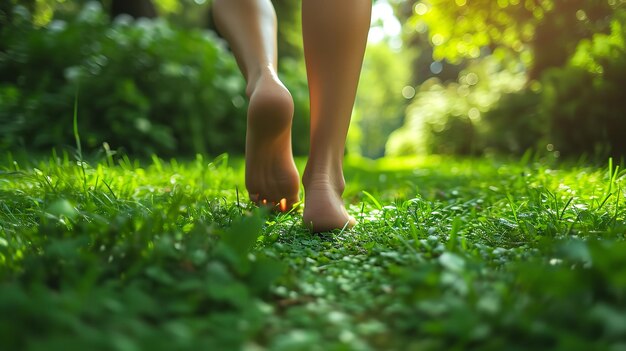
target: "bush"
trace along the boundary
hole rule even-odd
[[[623,137],[623,132],[626,128],[626,92],[623,88],[623,83],[626,79],[626,29],[619,18],[625,16],[618,14],[612,25],[610,34],[597,34],[590,40],[581,41],[576,52],[566,66],[549,70],[543,76],[539,85],[541,89],[528,89],[503,97],[499,103],[485,115],[485,122],[491,132],[483,136],[487,144],[500,151],[510,151],[520,153],[530,147],[538,146],[539,142],[543,144],[550,144],[563,155],[591,154],[601,157],[626,155],[626,141]]]
[[[546,144],[546,131],[548,123],[546,119],[546,114],[542,112],[541,94],[531,89],[525,89],[520,91],[503,95],[496,105],[486,112],[483,119],[484,125],[483,133],[480,137],[483,149],[493,153],[506,153],[521,154],[529,149],[538,147]]]
[[[548,69],[538,81],[527,82],[523,71],[503,67],[493,56],[482,59],[460,74],[458,82],[443,85],[436,80],[430,80],[423,84],[407,111],[407,119],[405,125],[393,133],[387,145],[390,155],[418,153],[461,154],[481,154],[487,152],[511,153],[520,154],[531,148],[542,148],[548,145],[550,150],[566,156],[587,154],[603,158],[610,155],[617,157],[626,155],[626,139],[622,136],[626,126],[626,92],[623,88],[626,76],[626,14],[617,10],[611,23],[611,32],[595,34],[592,39],[585,39],[580,42],[575,53],[564,67]],[[468,84],[470,74],[475,84]]]
[[[483,121],[483,116],[504,94],[519,90],[523,87],[525,79],[523,73],[518,70],[504,68],[495,58],[491,57],[476,62],[460,74],[457,82],[444,85],[437,79],[433,78],[423,83],[410,106],[408,107],[405,125],[392,134],[387,144],[387,154],[395,156],[418,153],[457,154],[476,154],[482,152],[485,142],[482,137],[487,131],[488,125]]]
[[[42,28],[33,27],[29,13],[17,6],[10,27],[1,32],[0,46],[8,48],[0,60],[0,122],[3,126],[0,136],[1,147],[24,146],[32,150],[73,144],[72,123],[74,102],[78,90],[78,116],[81,139],[86,147],[95,148],[106,142],[113,148],[124,148],[136,155],[159,154],[164,155],[200,153],[244,152],[246,116],[245,84],[230,53],[225,50],[223,43],[210,32],[176,28],[163,20],[136,20],[119,16],[112,25],[97,3],[88,3],[75,18],[67,21],[55,20]],[[306,148],[306,138],[296,136],[298,151]],[[302,81],[301,74],[287,71],[290,81]],[[303,105],[302,100],[297,100],[298,106]]]
[[[610,34],[596,34],[592,40],[585,40],[581,42],[576,53],[567,66],[550,72],[546,75],[543,102],[546,106],[545,112],[550,118],[550,140],[562,153],[569,154],[607,152],[615,156],[626,156],[626,140],[623,135],[626,128],[626,91],[623,86],[626,81],[626,26],[624,26],[626,15],[613,21]]]

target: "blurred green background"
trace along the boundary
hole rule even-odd
[[[601,157],[626,155],[626,26],[626,0],[379,0],[374,2],[372,25],[348,142],[348,152],[371,158],[420,154],[454,154],[467,155],[520,154],[531,148],[558,157]],[[97,153],[108,149],[143,157],[154,153],[164,156],[231,153],[244,153],[246,103],[243,80],[225,43],[213,32],[210,17],[210,0],[103,0],[99,2],[76,0],[6,0],[0,3],[0,150],[46,151],[75,145],[72,130],[74,104],[77,100],[79,128],[84,149]],[[305,156],[308,149],[308,95],[300,32],[300,1],[274,0],[279,20],[280,75],[295,98],[294,153]]]

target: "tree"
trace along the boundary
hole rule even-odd
[[[594,33],[608,31],[612,11],[621,5],[620,1],[605,0],[455,0],[453,4],[448,0],[425,0],[415,3],[412,15],[406,23],[420,32],[427,30],[430,43],[433,47],[433,57],[437,60],[446,59],[455,63],[466,58],[476,58],[482,55],[484,47],[491,50],[504,49],[516,53],[530,69],[530,78],[537,78],[546,68],[563,65],[573,53],[579,41],[584,38],[589,38]]]
[[[127,14],[135,18],[145,17],[146,18],[153,18],[157,17],[156,9],[154,5],[151,0],[111,0],[111,9],[110,11],[112,19],[121,14]]]

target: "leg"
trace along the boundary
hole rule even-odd
[[[290,209],[293,204],[299,201],[299,175],[293,160],[291,145],[291,129],[293,114],[293,99],[276,74],[277,58],[276,33],[277,29],[275,12],[270,0],[214,0],[213,14],[216,26],[229,43],[243,74],[247,81],[247,94],[250,100],[248,109],[246,143],[246,185],[251,199],[259,204],[279,205],[282,211]]]
[[[311,145],[309,158],[303,178],[305,193],[304,223],[314,232],[324,231],[354,225],[355,219],[348,215],[341,198],[345,185],[342,168],[345,143],[365,49],[371,14],[371,0],[303,0],[303,37],[311,104]]]

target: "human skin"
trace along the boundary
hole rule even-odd
[[[247,119],[245,180],[250,199],[258,204],[277,205],[283,211],[289,209],[299,201],[299,175],[293,160],[291,142],[291,130],[294,106],[291,95],[277,76],[276,14],[270,0],[215,0],[213,6],[214,21],[218,29],[228,42],[247,82],[246,92],[249,98]]]
[[[365,49],[371,14],[371,0],[303,0],[303,37],[311,106],[311,147],[303,178],[305,192],[304,223],[313,233],[352,226],[357,222],[346,211],[342,197],[345,186],[342,167],[345,144]],[[284,211],[299,201],[299,175],[293,161],[291,146],[291,128],[293,116],[293,99],[277,76],[276,15],[270,0],[215,0],[213,10],[216,26],[229,43],[246,80],[249,99],[246,144],[246,184],[251,200],[259,204],[268,204]]]
[[[346,139],[363,59],[371,17],[371,0],[303,0],[303,39],[311,106],[311,143],[309,157],[303,177],[303,183],[305,190],[305,203],[303,221],[313,231],[323,231],[355,225],[355,219],[348,215],[343,203],[342,196],[345,186],[342,167]]]

